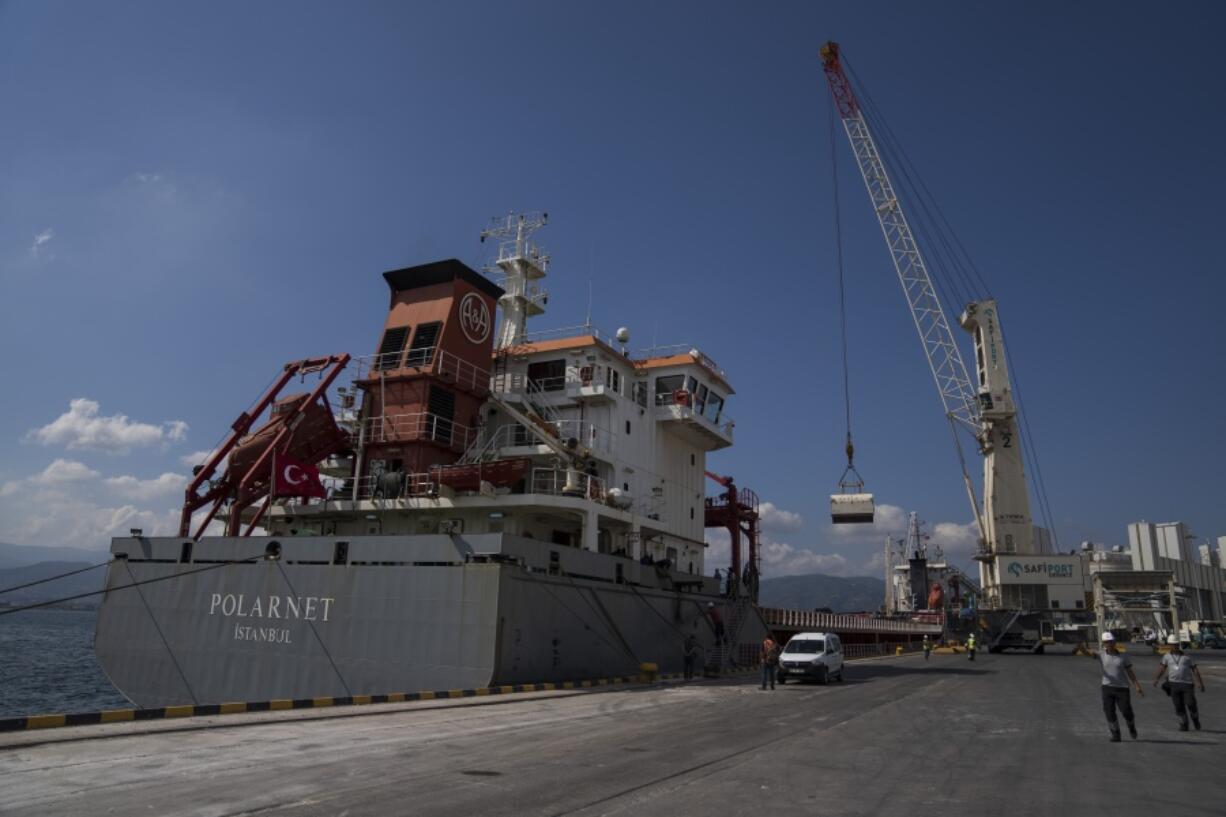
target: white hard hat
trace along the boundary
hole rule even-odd
[[[707,605],[708,608],[712,608],[715,606],[714,603],[708,602]]]
[[[1173,645],[1178,646],[1180,643],[1180,638],[1176,635],[1172,634],[1168,636],[1166,642],[1169,645]]]
[[[1101,640],[1105,642],[1112,642],[1116,639],[1111,631],[1105,631],[1102,635]]]

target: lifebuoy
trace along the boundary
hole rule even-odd
[[[673,392],[673,403],[684,406],[689,406],[691,402],[691,395],[686,389],[679,389]]]

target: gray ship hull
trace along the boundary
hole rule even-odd
[[[751,660],[766,628],[754,607],[722,599],[716,581],[644,566],[622,558],[500,534],[473,535],[365,536],[339,543],[331,537],[212,538],[193,543],[175,537],[114,539],[105,595],[99,612],[95,649],[102,668],[124,695],[140,707],[473,688],[507,684],[589,679],[637,674],[641,663],[653,662],[664,672],[681,671],[683,638],[694,635],[707,656],[719,656],[706,610],[710,601],[722,608],[733,647],[726,657]],[[280,557],[263,558],[270,548]]]

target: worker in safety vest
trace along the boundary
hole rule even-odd
[[[924,657],[926,661],[929,659],[932,648],[932,644],[928,635],[923,635],[922,646]]]
[[[976,638],[973,633],[969,635],[967,642],[967,647],[970,661],[975,661],[976,645]]]

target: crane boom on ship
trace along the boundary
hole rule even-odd
[[[1002,607],[1000,581],[996,573],[996,556],[1004,554],[1033,554],[1037,552],[1016,419],[1017,415],[996,303],[992,298],[969,302],[958,323],[974,337],[977,386],[972,384],[921,249],[905,213],[852,84],[844,70],[838,44],[829,41],[819,50],[833,99],[886,243],[952,431],[966,491],[978,531],[981,585],[990,605]],[[966,465],[959,430],[970,433],[984,459],[982,508]]]

